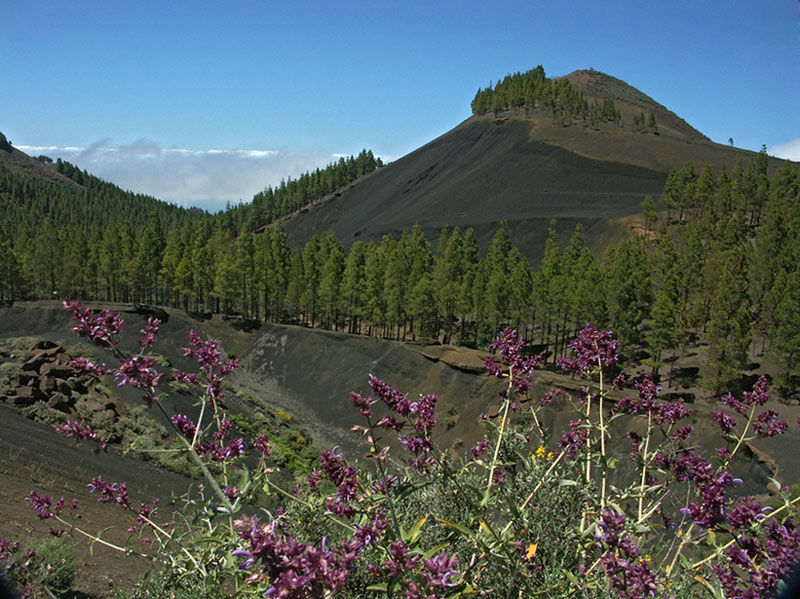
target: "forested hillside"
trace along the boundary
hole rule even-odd
[[[0,221],[0,299],[58,296],[101,297],[116,301],[165,301],[156,293],[170,231],[225,229],[255,231],[260,227],[318,200],[381,166],[382,162],[367,150],[294,179],[283,180],[278,188],[269,187],[255,196],[252,203],[229,207],[215,216],[198,209],[184,209],[151,197],[126,191],[60,159],[55,162],[43,155],[33,160],[6,143],[0,150],[0,205],[4,209]]]
[[[601,103],[588,99],[585,93],[576,89],[567,78],[553,79],[546,77],[544,68],[540,65],[530,71],[508,75],[494,86],[490,85],[484,89],[479,89],[471,105],[473,113],[478,115],[518,108],[529,110],[539,108],[547,109],[565,119],[579,118],[586,119],[594,123],[601,120],[616,123],[620,122],[621,116],[612,99],[607,99]],[[657,128],[651,113],[648,126]]]
[[[670,173],[660,201],[644,200],[644,234],[609,248],[599,261],[585,245],[580,225],[567,246],[560,248],[553,228],[545,246],[541,263],[531,264],[511,242],[504,223],[488,247],[479,247],[472,228],[445,227],[433,247],[418,227],[376,242],[356,241],[348,251],[332,232],[313,236],[301,247],[291,248],[281,224],[262,227],[288,209],[346,179],[336,179],[346,168],[359,173],[358,161],[371,153],[265,191],[257,202],[212,215],[179,208],[121,191],[63,162],[54,167],[81,185],[76,187],[31,181],[0,168],[0,195],[3,199],[0,292],[2,299],[58,297],[153,303],[277,322],[293,322],[347,332],[402,339],[420,336],[481,347],[507,323],[558,355],[567,340],[588,321],[613,327],[624,341],[647,348],[656,371],[667,353],[680,351],[701,333],[710,343],[708,383],[717,388],[729,382],[744,365],[754,335],[769,343],[786,376],[800,374],[800,271],[800,175],[789,162],[769,178],[765,152],[716,176],[709,165],[698,172],[691,163]]]

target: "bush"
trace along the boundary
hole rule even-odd
[[[233,423],[216,407],[222,396],[221,383],[236,362],[224,362],[216,342],[190,333],[191,355],[197,358],[201,375],[177,375],[205,390],[197,423],[184,414],[170,418],[187,455],[203,475],[208,487],[185,501],[185,512],[164,523],[155,505],[131,506],[125,485],[95,479],[90,486],[101,499],[131,512],[132,530],[154,542],[165,571],[146,580],[140,592],[180,596],[190,584],[203,596],[277,596],[293,599],[324,597],[573,597],[729,596],[768,597],[781,583],[800,553],[800,533],[795,524],[799,499],[783,491],[773,505],[764,506],[754,498],[739,496],[730,465],[747,440],[783,433],[787,426],[772,409],[761,410],[769,398],[764,377],[742,398],[727,396],[724,409],[711,414],[725,441],[713,457],[699,455],[692,440],[691,410],[680,400],[669,402],[658,400],[660,389],[649,375],[634,383],[638,396],[611,401],[609,387],[623,388],[624,377],[606,380],[619,357],[619,344],[612,333],[587,326],[570,346],[570,356],[558,360],[563,369],[585,379],[585,388],[577,398],[557,389],[531,402],[525,418],[519,408],[530,393],[533,370],[542,357],[522,358],[523,343],[509,328],[492,344],[502,362],[486,361],[490,373],[508,378],[496,422],[485,417],[486,438],[470,449],[469,460],[453,460],[433,443],[436,397],[428,394],[413,401],[383,381],[370,376],[371,395],[351,394],[352,403],[365,422],[354,429],[364,437],[371,459],[357,466],[335,449],[320,452],[318,466],[291,490],[276,481],[287,477],[266,464],[272,448],[266,434],[251,441],[258,464],[253,472],[241,464],[245,440],[231,436]],[[64,504],[32,492],[28,499],[41,518],[54,518],[82,534],[87,534],[61,516]],[[131,358],[123,358],[120,368],[157,408],[161,407],[153,393],[159,376],[154,370],[131,376]],[[100,342],[114,344],[116,331],[102,331],[115,319],[104,315],[101,328],[79,305],[68,306]],[[567,430],[555,434],[545,427],[544,408],[552,403],[575,414]],[[392,457],[381,436],[395,433],[405,455]],[[273,440],[282,453],[298,456],[285,436]],[[380,401],[391,414],[376,420],[372,407]]]
[[[27,596],[39,596],[36,589],[41,588],[46,589],[45,594],[49,597],[48,591],[57,597],[63,596],[71,590],[76,574],[74,552],[68,539],[60,538],[51,538],[33,546],[26,550],[17,543],[12,543],[7,539],[0,539],[0,564],[4,565],[11,582]]]

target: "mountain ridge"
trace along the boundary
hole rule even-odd
[[[621,118],[616,122],[568,118],[544,107],[508,109],[471,116],[456,127],[335,195],[282,222],[292,246],[302,244],[314,234],[332,229],[347,247],[357,239],[378,241],[385,234],[395,235],[417,223],[432,243],[443,225],[475,228],[480,246],[485,248],[501,220],[508,220],[511,239],[530,260],[539,260],[551,221],[555,219],[560,240],[565,241],[577,223],[583,224],[588,246],[599,256],[607,244],[630,236],[645,197],[659,198],[669,172],[692,161],[698,168],[709,162],[717,172],[723,164],[730,171],[738,160],[752,160],[758,153],[717,144],[653,99],[619,79],[597,72],[577,71],[565,77],[578,89],[608,96],[624,96],[614,102]],[[633,128],[637,112],[653,114],[658,128]],[[772,158],[769,169],[776,169],[783,161]]]

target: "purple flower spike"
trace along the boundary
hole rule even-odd
[[[578,374],[585,374],[593,371],[599,367],[605,368],[617,362],[619,358],[618,350],[619,346],[619,341],[613,338],[613,331],[598,331],[592,324],[588,324],[570,344],[570,348],[575,357],[571,359],[559,358],[558,363],[564,370]]]
[[[116,346],[118,342],[117,337],[121,331],[124,323],[119,314],[104,310],[96,314],[90,309],[86,308],[79,302],[73,302],[67,299],[62,302],[62,306],[73,314],[73,317],[80,322],[71,329],[79,336],[87,338],[100,347],[109,348]]]
[[[162,320],[151,317],[148,320],[147,325],[140,331],[141,335],[139,343],[142,348],[151,347],[154,343]]]

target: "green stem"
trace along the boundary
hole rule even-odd
[[[484,506],[488,503],[491,488],[493,484],[493,476],[496,469],[497,461],[504,434],[511,402],[511,392],[513,380],[513,370],[509,369],[509,383],[506,393],[504,411],[500,429],[492,460],[487,485],[481,505]]]
[[[315,506],[287,492],[268,479],[265,479],[266,484],[286,497],[314,511]],[[355,527],[340,520],[333,516],[332,514],[326,513],[325,515],[332,521],[352,533],[356,531]]]
[[[601,462],[602,468],[601,491],[601,507],[606,507],[607,485],[607,467],[605,438],[606,434],[604,415],[604,390],[603,367],[601,359],[598,356],[599,374],[600,379],[599,402],[600,440],[601,444]]]
[[[726,469],[728,465],[731,461],[737,452],[744,441],[746,437],[747,433],[752,422],[755,410],[755,405],[752,405],[748,417],[745,427],[742,433],[738,438],[736,446],[722,466],[723,469]]]
[[[179,433],[178,436],[182,441],[186,447],[191,458],[195,464],[199,467],[205,478],[209,483],[212,489],[232,517],[233,511],[233,506],[230,501],[224,493],[216,480],[197,454],[192,445],[177,429],[169,416],[164,409],[160,402],[155,402],[165,417],[171,424],[174,429]]]
[[[386,486],[386,475],[382,460],[380,456],[380,449],[378,445],[377,437],[374,433],[374,428],[370,417],[367,417],[367,422],[369,427],[370,435],[372,442],[372,448],[377,462],[377,466],[384,485]],[[398,539],[401,539],[402,535],[393,500],[388,488],[386,488],[386,497],[396,534]]]
[[[640,484],[640,494],[638,504],[638,517],[640,522],[642,520],[644,493],[648,460],[649,443],[651,435],[652,411],[648,409],[648,417],[647,432],[643,457],[643,462],[641,479]]]
[[[153,561],[156,561],[156,557],[143,554],[127,548],[108,542],[96,535],[89,533],[66,521],[59,516],[54,514],[53,517],[64,525],[95,542],[99,543],[107,547],[120,552]]]

